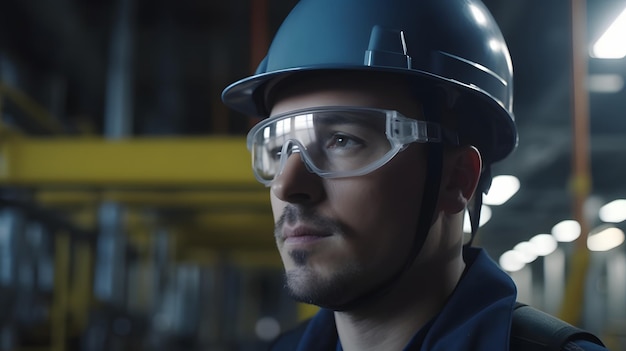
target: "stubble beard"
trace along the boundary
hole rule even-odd
[[[325,274],[315,269],[311,256],[312,252],[308,250],[295,249],[286,253],[288,257],[282,258],[292,260],[293,266],[285,271],[285,286],[290,296],[296,301],[333,309],[333,306],[339,306],[348,301],[354,292],[355,283],[362,280],[365,274],[355,265],[351,264],[336,268]],[[339,223],[331,219],[325,218],[310,211],[293,206],[287,206],[276,224],[275,234],[278,239],[281,235],[283,223],[294,223],[299,220],[314,225],[319,229],[337,235],[346,235]]]
[[[351,265],[340,267],[335,269],[326,276],[322,276],[319,272],[314,270],[308,261],[309,253],[302,250],[295,250],[288,253],[296,266],[285,272],[285,285],[290,296],[296,301],[332,309],[337,306],[340,306],[350,300],[352,294],[354,294],[355,283],[361,280],[363,275],[357,267]]]

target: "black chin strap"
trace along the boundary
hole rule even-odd
[[[412,245],[411,249],[403,265],[392,275],[375,286],[365,293],[343,304],[332,306],[320,306],[337,311],[349,311],[364,305],[369,302],[384,295],[392,289],[394,285],[404,273],[408,271],[416,259],[424,244],[433,221],[440,186],[443,160],[443,143],[432,143],[428,145],[428,162],[427,173],[423,188],[424,192],[422,196],[421,209],[418,217],[416,233]]]
[[[477,188],[472,204],[468,208],[469,215],[471,226],[471,233],[470,240],[464,245],[471,246],[479,228],[480,224],[480,218],[483,201],[483,194],[487,194],[490,187],[492,179],[491,174],[491,170],[489,166],[486,166],[483,170],[481,174]]]
[[[425,144],[427,152],[426,178],[423,185],[423,191],[421,205],[416,227],[416,231],[412,244],[411,249],[403,265],[387,279],[384,280],[363,294],[343,304],[332,306],[319,306],[338,311],[349,311],[364,305],[384,295],[390,291],[403,274],[410,269],[422,249],[434,220],[441,180],[443,163],[444,132],[442,127],[442,141]],[[441,114],[436,104],[426,104],[423,106],[425,115],[428,121],[441,125]]]

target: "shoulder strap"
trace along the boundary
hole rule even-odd
[[[286,350],[291,351],[296,350],[298,344],[307,327],[310,320],[308,320],[301,323],[297,327],[282,334],[272,343],[269,349],[271,351],[277,351]]]
[[[511,333],[510,346],[510,351],[524,351],[528,350],[539,351],[557,351],[562,350],[569,341],[584,340],[600,345],[604,346],[602,342],[594,335],[588,332],[573,326],[559,319],[523,303],[516,302],[514,310]]]

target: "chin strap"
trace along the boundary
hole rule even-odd
[[[473,199],[472,203],[468,207],[469,217],[471,225],[471,233],[470,240],[464,245],[471,246],[479,228],[480,224],[480,218],[483,201],[483,194],[487,194],[491,185],[492,179],[491,174],[491,170],[490,166],[486,166],[483,170],[480,177],[476,192]]]
[[[427,173],[424,185],[424,192],[422,196],[422,204],[417,223],[417,227],[411,249],[403,265],[391,276],[378,284],[367,292],[344,304],[333,306],[321,306],[337,311],[348,311],[364,305],[369,302],[377,298],[382,296],[392,289],[394,285],[403,274],[408,271],[421,251],[433,221],[440,185],[443,160],[443,143],[433,143],[428,145],[428,162]]]
[[[440,142],[424,144],[427,149],[427,156],[426,177],[423,186],[423,191],[420,211],[417,221],[416,230],[410,251],[403,265],[393,274],[389,278],[384,280],[365,293],[343,304],[335,306],[321,306],[337,311],[346,311],[354,309],[363,305],[389,292],[402,275],[410,269],[420,252],[425,242],[433,222],[437,205],[442,173],[443,163],[443,153],[444,141]],[[435,104],[425,104],[423,107],[427,121],[441,125],[441,112],[437,110]],[[458,143],[458,138],[454,137],[449,141]]]

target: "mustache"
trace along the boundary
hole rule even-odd
[[[298,222],[305,223],[312,226],[317,230],[329,233],[332,233],[341,235],[347,232],[342,224],[335,220],[324,216],[311,209],[309,209],[294,205],[287,205],[275,225],[274,234],[276,238],[282,238],[282,234],[284,225],[288,224],[292,225]]]

